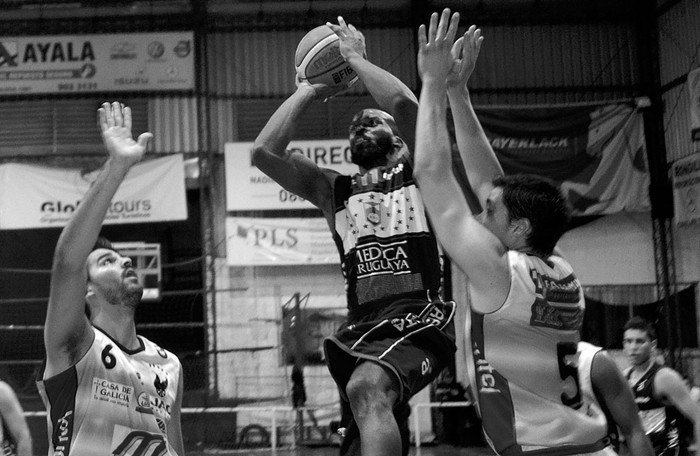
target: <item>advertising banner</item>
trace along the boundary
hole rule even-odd
[[[77,169],[61,169],[14,163],[0,165],[0,229],[19,229],[61,227],[66,224],[100,171],[84,173]],[[183,220],[187,220],[187,209],[182,155],[178,154],[139,163],[130,170],[114,197],[105,219],[105,224],[123,224]]]
[[[619,212],[638,212],[651,210],[648,194],[649,181],[642,114],[630,105],[621,104],[598,107],[493,109],[483,109],[476,112],[506,174],[527,173],[543,175],[561,184],[573,207],[575,216],[611,214]]]
[[[97,92],[112,91],[171,91],[192,90],[194,86],[194,47],[193,32],[163,32],[157,33],[113,34],[62,36],[0,37],[0,95],[18,95]]]
[[[322,218],[262,218],[228,217],[226,221],[227,251],[227,263],[231,266],[291,265],[314,264],[338,264],[340,260],[326,220]]]
[[[227,211],[248,210],[307,209],[315,208],[312,204],[285,190],[252,164],[251,155],[252,142],[243,142],[239,143],[225,143],[225,164],[227,207]],[[358,172],[358,167],[351,162],[348,139],[330,140],[292,141],[289,146],[288,150],[293,153],[302,153],[321,167],[333,169],[342,174],[354,174]]]
[[[674,218],[677,224],[681,225],[698,221],[700,218],[700,152],[676,161],[672,164],[672,179],[674,203]]]

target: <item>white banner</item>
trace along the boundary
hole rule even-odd
[[[695,154],[673,162],[672,173],[674,204],[674,217],[677,224],[684,224],[698,221],[700,218],[700,154]]]
[[[0,37],[0,95],[17,95],[49,93],[76,93],[106,91],[159,91],[190,90],[194,88],[194,47],[193,32],[165,32],[161,33],[149,33],[59,36]]]
[[[248,210],[306,209],[315,208],[312,204],[285,190],[252,164],[251,156],[252,142],[225,143],[225,164],[227,207],[227,211]],[[294,153],[302,153],[315,162],[318,166],[333,169],[343,174],[355,174],[359,171],[357,166],[351,162],[349,144],[347,139],[328,140],[292,141],[287,149]]]
[[[700,67],[688,73],[687,83],[690,100],[690,117],[691,139],[693,143],[693,150],[700,153]]]
[[[227,264],[233,266],[243,266],[321,264],[339,264],[339,255],[325,219],[321,218],[262,218],[228,217],[226,221],[227,251]]]
[[[65,225],[98,174],[100,169],[87,174],[75,169],[64,169],[13,163],[0,165],[0,229],[18,229],[60,227]],[[178,154],[139,163],[131,169],[114,197],[105,219],[105,224],[120,224],[182,220],[188,219],[182,155]]]

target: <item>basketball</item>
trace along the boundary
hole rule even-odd
[[[326,25],[322,25],[311,30],[300,40],[295,53],[295,65],[297,74],[302,81],[306,81],[312,84],[324,84],[333,89],[342,90],[348,88],[358,80],[358,76],[342,56],[339,47],[339,39],[332,29]]]

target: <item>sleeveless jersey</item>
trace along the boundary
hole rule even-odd
[[[341,265],[346,285],[347,298],[350,315],[361,315],[402,298],[417,298],[425,300],[437,298],[440,285],[441,264],[436,240],[429,226],[422,199],[413,176],[413,170],[409,156],[403,155],[393,167],[374,168],[366,173],[352,176],[339,175],[333,180],[334,210],[335,216],[332,227],[333,237],[341,257]]]
[[[72,367],[50,378],[37,382],[40,394],[47,410],[48,433],[50,440],[49,456],[93,456],[98,455],[113,456],[175,456],[175,452],[167,441],[167,431],[173,406],[177,397],[181,366],[176,356],[139,335],[141,348],[133,351],[125,349],[98,328],[93,327],[95,338],[87,353]]]
[[[678,425],[680,414],[674,407],[666,405],[654,397],[654,377],[663,366],[654,362],[635,384],[631,386],[639,411],[639,415],[646,434],[648,435],[656,453],[663,454],[669,450],[673,452],[679,445],[679,432]],[[629,368],[624,374],[629,382],[633,368]]]
[[[0,415],[0,456],[16,456],[16,445],[14,441],[12,441],[8,431],[3,420],[2,415]]]
[[[487,314],[471,313],[472,360],[470,374],[487,439],[495,451],[502,455],[519,455],[544,451],[558,455],[597,452],[607,445],[607,421],[591,404],[590,397],[583,393],[577,367],[577,346],[585,305],[582,289],[569,264],[560,257],[550,256],[547,260],[511,250],[508,254],[511,280],[509,293],[501,308]]]

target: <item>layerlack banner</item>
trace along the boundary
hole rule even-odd
[[[13,163],[0,165],[0,229],[18,229],[60,227],[65,225],[79,205],[81,200],[100,171],[85,173],[78,169],[65,169]],[[185,220],[187,216],[183,162],[182,156],[178,154],[140,163],[132,167],[113,199],[105,218],[105,224],[121,224]]]
[[[529,173],[546,176],[559,183],[573,205],[574,215],[579,216],[645,211],[650,210],[648,191],[649,184],[642,114],[630,105],[619,104],[596,107],[498,109],[483,109],[476,112],[506,174]]]

